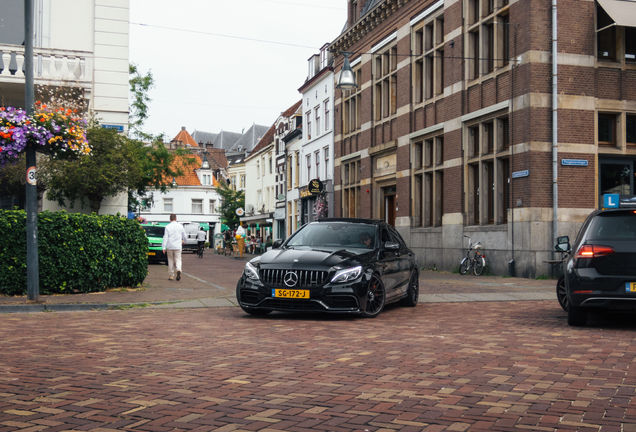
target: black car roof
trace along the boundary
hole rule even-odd
[[[313,222],[338,222],[361,223],[378,225],[386,222],[382,220],[377,220],[358,218],[323,218]]]

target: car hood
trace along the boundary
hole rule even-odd
[[[275,249],[264,254],[259,258],[256,259],[256,263],[260,262],[260,268],[312,269],[324,268],[325,270],[334,267],[345,267],[363,264],[369,260],[373,252],[369,252],[362,254],[357,254],[345,249],[333,251],[316,249],[307,250],[285,249]]]

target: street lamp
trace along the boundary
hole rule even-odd
[[[356,83],[355,75],[350,65],[349,56],[352,53],[346,52],[341,52],[344,56],[344,63],[337,83],[336,88],[343,90],[352,90],[358,87]]]
[[[201,169],[207,170],[210,169],[210,165],[208,160],[207,159],[207,152],[204,152],[204,158],[202,162]]]
[[[178,183],[176,181],[175,177],[173,177],[171,184],[172,187],[174,188],[178,187]]]

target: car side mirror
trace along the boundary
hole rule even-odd
[[[384,249],[390,251],[398,251],[400,247],[398,243],[394,242],[388,241],[385,243],[384,244]]]
[[[272,247],[274,249],[278,249],[282,245],[283,241],[282,239],[278,239],[273,242]]]
[[[557,244],[555,247],[556,250],[560,252],[569,252],[571,248],[569,241],[569,237],[567,236],[562,236],[557,238]]]

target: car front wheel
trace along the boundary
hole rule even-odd
[[[374,275],[369,283],[366,296],[366,306],[362,316],[369,318],[375,318],[382,310],[385,304],[385,290],[381,281],[377,275]]]

